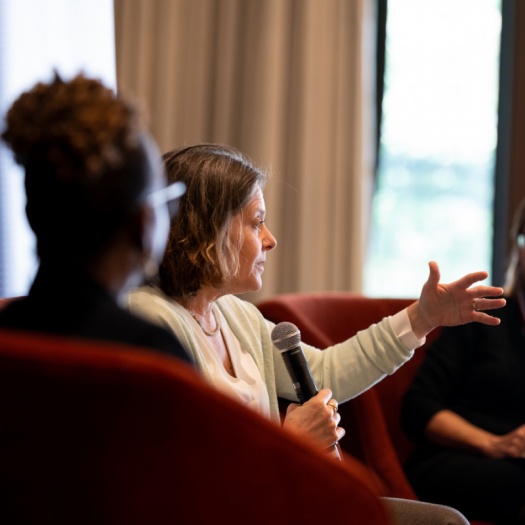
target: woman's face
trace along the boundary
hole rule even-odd
[[[273,236],[266,227],[264,223],[266,211],[262,190],[258,187],[253,197],[241,213],[235,218],[232,230],[233,239],[237,238],[242,230],[243,240],[239,256],[239,272],[228,288],[228,293],[241,293],[260,290],[262,283],[261,277],[264,270],[264,263],[266,259],[266,252],[275,249],[277,242]]]

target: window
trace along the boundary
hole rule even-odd
[[[64,78],[70,78],[81,70],[88,74],[102,79],[107,85],[116,87],[116,76],[114,42],[113,1],[109,0],[9,0],[0,0],[0,110],[3,117],[11,103],[23,91],[29,88],[38,80],[51,81],[53,68],[57,69]],[[27,223],[24,211],[25,201],[22,170],[14,164],[11,154],[3,144],[0,148],[0,297],[8,297],[26,294],[37,267],[34,236]]]
[[[364,292],[371,296],[417,297],[428,275],[427,263],[434,259],[440,266],[443,282],[452,282],[468,272],[483,270],[490,271],[492,252],[492,213],[497,120],[498,83],[501,18],[500,0],[388,0],[385,82],[377,189],[374,199],[371,235],[365,271]]]

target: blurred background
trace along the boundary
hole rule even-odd
[[[511,0],[0,0],[0,109],[2,116],[18,94],[39,80],[50,81],[54,68],[67,78],[82,70],[141,102],[147,113],[149,127],[162,151],[197,142],[219,142],[235,146],[272,175],[266,189],[267,223],[279,242],[277,250],[268,256],[261,293],[243,297],[256,302],[282,292],[351,291],[377,297],[417,297],[428,273],[428,260],[439,262],[444,283],[452,281],[471,271],[488,270],[490,283],[503,284],[509,222],[519,201],[525,196],[525,104],[525,35],[525,4]],[[24,217],[23,175],[3,145],[0,149],[0,298],[26,294],[37,267],[33,237]]]

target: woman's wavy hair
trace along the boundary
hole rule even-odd
[[[13,104],[6,115],[6,128],[1,137],[15,154],[15,160],[25,168],[26,210],[29,223],[37,238],[37,252],[40,259],[65,256],[83,257],[95,252],[107,243],[126,216],[126,212],[133,208],[142,198],[147,186],[149,166],[144,149],[141,145],[139,114],[135,107],[96,80],[87,78],[81,74],[69,81],[63,81],[57,73],[49,84],[39,83],[19,97]]]
[[[178,212],[172,223],[166,252],[159,271],[161,289],[170,297],[186,297],[196,294],[203,285],[210,285],[219,289],[229,283],[239,270],[239,254],[242,243],[242,237],[233,238],[232,233],[233,220],[249,202],[258,188],[263,188],[266,182],[266,174],[253,166],[249,160],[234,148],[223,145],[203,143],[174,150],[163,155],[169,182],[183,181],[188,189],[181,200]]]
[[[506,274],[505,290],[504,295],[508,297],[515,297],[519,290],[523,289],[525,284],[523,276],[523,269],[519,254],[520,248],[518,245],[518,236],[525,233],[525,198],[519,205],[515,214],[512,226],[509,233],[511,245],[511,251]]]

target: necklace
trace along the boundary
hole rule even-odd
[[[216,324],[216,329],[213,331],[207,330],[199,320],[193,312],[183,306],[183,307],[193,318],[197,323],[202,330],[206,335],[211,337],[217,335],[220,331],[221,330],[220,321],[218,316],[213,306],[212,307],[212,313],[214,317]]]

